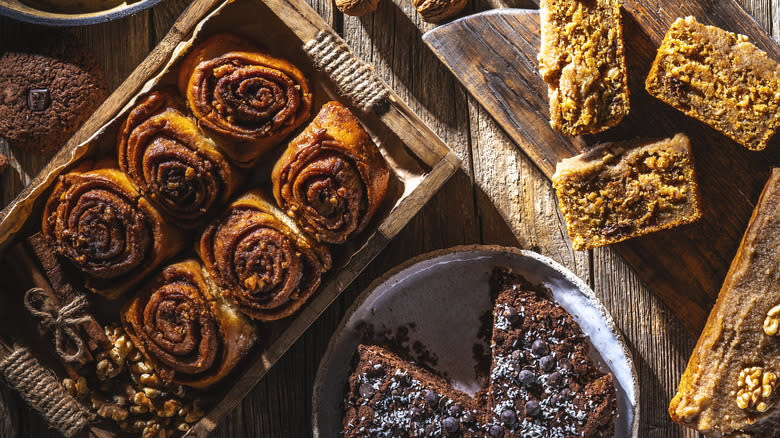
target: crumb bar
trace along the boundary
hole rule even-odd
[[[627,81],[620,2],[616,0],[540,0],[541,31],[541,45],[539,57],[539,72],[548,86],[550,121],[553,128],[567,135],[595,134],[616,125],[629,111],[629,92]]]
[[[700,24],[692,17],[678,18],[667,33],[658,51],[646,81],[646,89],[650,94],[686,114],[707,124],[751,150],[763,150],[780,123],[780,66],[765,53],[749,42],[746,36],[732,33],[716,27]]]
[[[701,216],[691,148],[688,137],[678,133],[674,138],[657,141],[647,141],[635,140],[623,142],[602,144],[583,154],[562,161],[557,165],[553,183],[574,249],[581,250],[607,245],[652,232],[695,221]]]

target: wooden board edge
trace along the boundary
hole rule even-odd
[[[377,231],[383,235],[389,240],[395,237],[409,222],[430,199],[455,173],[459,168],[461,161],[459,157],[451,150],[425,177],[410,195],[403,199],[399,205],[392,211],[388,217],[379,227]]]
[[[387,111],[379,115],[381,120],[394,131],[405,144],[428,166],[433,167],[447,155],[451,150],[417,115],[405,102],[388,87],[389,93],[387,99],[390,104]]]

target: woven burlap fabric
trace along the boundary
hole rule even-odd
[[[5,377],[9,385],[20,393],[25,400],[35,409],[40,412],[50,425],[58,430],[65,436],[69,438],[74,437],[87,426],[88,418],[78,401],[69,394],[51,371],[46,368],[25,348],[16,346],[13,352],[0,361],[0,371]]]
[[[346,43],[336,35],[328,31],[320,31],[315,38],[305,44],[304,49],[314,62],[317,69],[329,75],[339,88],[342,93],[350,97],[358,107],[365,111],[377,109],[387,96],[389,92],[387,86],[379,79],[371,66],[357,58]]]

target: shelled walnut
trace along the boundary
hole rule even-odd
[[[179,384],[164,384],[154,370],[134,346],[121,327],[111,326],[104,329],[111,343],[110,347],[96,354],[97,362],[93,373],[74,379],[63,379],[63,385],[72,395],[99,417],[115,423],[121,431],[145,438],[169,438],[180,435],[189,430],[192,424],[200,420],[204,415],[200,400],[192,395],[190,390]]]
[[[424,21],[434,23],[439,23],[459,13],[466,5],[469,0],[412,0],[413,5],[421,16]]]
[[[766,412],[772,404],[772,396],[776,385],[777,377],[775,373],[770,371],[766,371],[761,367],[757,366],[743,369],[739,374],[738,389],[736,395],[736,404],[742,409],[753,408],[759,412]]]
[[[779,327],[780,329],[780,305],[776,305],[769,310],[763,324],[763,330],[766,334],[770,336],[775,336],[778,332]]]

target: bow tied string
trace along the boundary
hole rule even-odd
[[[80,325],[90,321],[91,317],[87,312],[89,303],[85,296],[78,295],[68,303],[61,307],[57,305],[57,301],[52,294],[44,289],[35,287],[28,290],[24,296],[24,305],[31,314],[39,320],[42,328],[46,331],[54,330],[56,350],[59,356],[67,362],[76,362],[82,359],[86,352],[85,343],[78,331]],[[75,352],[71,353],[65,350],[65,342],[68,342],[76,347]]]

